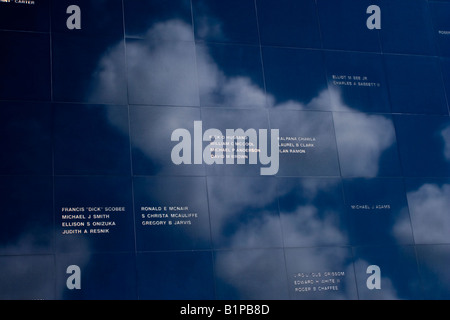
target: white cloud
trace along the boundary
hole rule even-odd
[[[395,129],[392,121],[381,115],[372,115],[361,113],[335,113],[334,117],[336,129],[336,135],[341,166],[343,175],[349,176],[374,177],[378,175],[380,159],[384,151],[391,147],[395,141]]]
[[[369,115],[352,110],[342,102],[339,91],[322,91],[306,105],[295,101],[291,101],[275,106],[276,99],[246,77],[227,77],[210,55],[205,47],[197,46],[194,53],[194,46],[181,42],[169,41],[191,36],[191,27],[179,20],[170,20],[154,25],[147,33],[148,37],[144,40],[127,42],[128,80],[132,86],[128,91],[133,103],[156,104],[160,103],[184,106],[199,105],[198,84],[202,89],[202,96],[212,100],[219,95],[224,107],[231,108],[238,106],[251,108],[263,107],[267,104],[275,109],[314,110],[316,105],[322,105],[332,97],[337,112],[335,119],[338,132],[338,145],[342,164],[350,166],[352,174],[368,177],[377,175],[381,154],[393,144],[395,136],[392,122],[381,115]],[[221,209],[210,214],[216,216],[212,232],[220,232],[236,212],[236,208],[244,208],[258,202],[260,209],[260,216],[248,223],[241,223],[227,243],[233,246],[239,244],[245,247],[260,247],[266,243],[274,243],[279,234],[278,217],[262,208],[276,200],[277,191],[272,189],[261,192],[258,180],[244,179],[236,179],[238,184],[235,188],[223,189],[221,194],[209,194],[211,202],[215,201]],[[323,237],[330,241],[343,242],[347,236],[336,224],[336,213],[330,212],[323,216],[318,214],[317,208],[311,205],[304,205],[296,208],[294,213],[286,217],[292,238],[287,240],[317,245]],[[251,281],[243,282],[234,276],[238,273],[259,277],[256,281],[279,281],[272,275],[252,273],[256,263],[260,263],[258,250],[247,254],[245,259],[238,259],[232,255],[222,255],[216,262],[217,276],[227,281],[250,297],[259,296],[258,287]],[[152,159],[156,159],[162,163],[170,161],[170,154],[165,158],[161,148],[170,144],[170,133],[166,140],[154,145],[155,137],[163,140],[162,133],[167,133],[167,128],[180,128],[185,126],[180,118],[170,119],[171,123],[163,122],[156,119],[137,119],[137,121],[150,121],[140,139],[134,139],[134,145]],[[104,92],[115,90],[116,66],[120,57],[113,47],[99,62],[102,71],[101,76],[102,81],[93,88],[93,95],[100,95]],[[315,254],[307,257],[311,266],[322,266],[327,269],[330,257]],[[128,135],[128,127],[118,120],[110,117],[111,124],[124,134]],[[310,186],[310,197],[314,196],[320,186]],[[246,190],[246,196],[236,195],[234,190]],[[220,25],[213,28],[204,32],[220,32]],[[123,50],[123,43],[118,43],[116,50]],[[336,297],[345,298],[345,293],[339,292]],[[199,70],[191,71],[197,64]]]
[[[450,216],[449,212],[450,204],[450,185],[446,184],[441,187],[434,184],[425,184],[418,189],[407,194],[413,228],[415,242],[419,244],[437,244],[450,243]],[[394,228],[395,235],[401,240],[408,236],[407,230],[408,220],[400,220]]]
[[[339,228],[339,212],[329,211],[321,214],[316,205],[307,205],[303,206],[298,206],[294,212],[286,213],[281,211],[283,222],[283,232],[285,236],[285,244],[296,244],[296,246],[310,246],[333,245],[346,243],[347,237],[344,231]]]
[[[322,105],[331,99],[335,114],[338,148],[343,172],[353,176],[373,177],[378,174],[380,156],[395,142],[395,130],[391,120],[381,115],[370,115],[356,111],[344,104],[338,90],[323,90],[306,105],[296,101],[290,101],[274,106],[275,96],[266,93],[248,77],[227,77],[210,55],[206,46],[197,46],[194,53],[194,45],[172,40],[187,37],[191,34],[191,27],[180,20],[170,20],[155,25],[147,32],[148,36],[145,40],[127,42],[129,94],[132,103],[138,103],[155,105],[166,104],[185,106],[199,106],[199,93],[197,88],[199,84],[205,101],[214,101],[219,97],[224,107],[230,108],[239,107],[248,108],[263,107],[267,104],[277,110],[289,109],[304,110],[314,110],[317,105]],[[116,85],[116,67],[122,57],[116,51],[123,51],[123,43],[118,43],[115,49],[109,50],[99,62],[102,80],[93,90],[93,96],[101,96],[107,92],[114,92]],[[145,141],[138,141],[145,153],[151,152],[150,156],[155,156]],[[148,134],[158,135],[157,125],[153,125]],[[450,136],[445,130],[445,138]],[[199,70],[193,70],[197,64]],[[450,156],[450,151],[445,152]],[[125,132],[124,128],[118,127]]]

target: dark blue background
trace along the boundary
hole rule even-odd
[[[415,0],[107,0],[36,0],[34,5],[0,2],[0,283],[0,299],[353,299],[450,299],[450,217],[450,118],[449,1]],[[194,141],[194,121],[202,121],[204,131],[208,129],[278,129],[282,138],[315,138],[305,154],[280,154],[278,173],[273,176],[260,176],[261,164],[227,165],[187,164],[175,165],[171,160],[173,130],[186,128]],[[107,235],[62,235],[62,207],[119,206],[127,209],[110,215],[116,224]],[[187,206],[200,217],[190,225],[149,227],[142,225],[141,206]],[[78,5],[81,10],[81,30],[66,29],[68,5]],[[81,290],[68,290],[66,283],[70,264],[81,268]],[[369,265],[381,267],[381,290],[370,290],[366,285]],[[370,4],[381,8],[381,30],[369,30],[366,26]],[[339,290],[313,291],[328,271],[343,274],[332,278]],[[311,291],[299,291],[300,275],[322,274],[309,284]],[[384,209],[376,209],[375,205],[389,205]]]

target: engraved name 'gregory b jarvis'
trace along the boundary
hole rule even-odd
[[[192,137],[191,132],[186,129],[177,129],[172,132],[171,140],[179,143],[174,146],[171,153],[172,162],[176,165],[186,164],[187,165],[193,164],[222,165],[224,164],[231,165],[236,163],[241,166],[247,162],[252,165],[260,164],[268,167],[260,167],[260,175],[274,175],[278,173],[279,167],[279,129],[272,129],[270,135],[270,156],[268,145],[268,129],[250,129],[245,131],[242,129],[226,129],[225,135],[218,129],[213,128],[206,130],[203,134],[203,126],[202,121],[194,121],[194,131]],[[210,142],[208,146],[203,149],[203,142]]]

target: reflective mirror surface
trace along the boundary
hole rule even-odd
[[[17,1],[1,0],[0,5],[0,259],[0,299],[237,300],[413,300],[450,298],[450,215],[450,45],[449,0],[107,0],[41,0]]]

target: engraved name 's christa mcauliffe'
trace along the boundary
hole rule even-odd
[[[180,142],[173,147],[171,154],[172,162],[176,165],[187,164],[203,164],[203,162],[209,165],[218,164],[235,164],[235,158],[238,164],[245,164],[247,159],[249,159],[249,164],[257,164],[259,158],[259,163],[263,165],[270,165],[260,169],[260,175],[274,175],[278,173],[279,167],[279,129],[271,129],[270,139],[271,151],[269,156],[268,143],[268,129],[262,129],[258,131],[254,129],[249,129],[245,131],[242,129],[226,129],[225,135],[218,129],[213,128],[206,130],[203,134],[203,128],[202,121],[194,121],[193,144],[191,132],[186,129],[177,129],[172,132],[171,140]],[[211,142],[203,151],[203,142]],[[192,143],[193,145],[193,160],[192,157]]]

